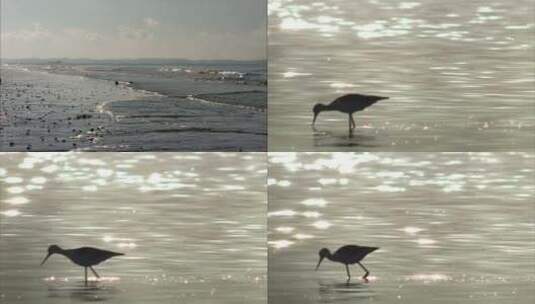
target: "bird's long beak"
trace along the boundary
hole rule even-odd
[[[320,258],[317,265],[315,269],[317,271],[324,257],[320,257]]]
[[[40,265],[42,266],[51,255],[51,253],[48,253],[47,255],[43,260]]]
[[[318,113],[314,113],[314,115],[312,125],[313,127],[315,124],[315,122],[318,115]]]

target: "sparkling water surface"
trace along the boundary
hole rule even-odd
[[[534,206],[535,188],[535,155],[531,153],[374,153],[325,153],[313,154],[273,153],[270,157],[268,231],[269,303],[518,303],[527,304],[535,301],[535,210]],[[381,247],[363,260],[363,265],[370,271],[369,282],[364,282],[361,278],[365,272],[357,265],[351,266],[352,281],[346,285],[346,271],[342,264],[324,260],[318,271],[314,271],[319,258],[318,251],[324,247],[333,251],[346,244]]]
[[[5,153],[0,155],[0,303],[76,303],[87,302],[136,303],[266,303],[266,197],[265,190],[266,160],[264,155],[252,153],[154,153]],[[91,277],[88,288],[83,285],[83,269],[60,255],[52,255],[43,266],[39,266],[52,243],[67,248],[90,246],[125,253],[125,256],[115,257],[94,267],[102,278],[97,281]]]
[[[530,151],[535,145],[535,44],[535,14],[532,1],[525,0],[503,1],[478,0],[474,1],[440,0],[412,1],[378,0],[355,1],[349,0],[312,1],[302,0],[271,0],[269,6],[269,142],[271,151],[483,151]],[[320,113],[316,131],[311,128],[313,105],[318,102],[327,103],[346,93],[356,93],[389,96],[390,100],[383,100],[364,111],[355,114],[357,128],[353,138],[348,137],[347,115],[334,112]]]

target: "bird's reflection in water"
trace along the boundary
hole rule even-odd
[[[337,283],[329,282],[325,282],[321,281],[318,282],[319,288],[319,295],[321,303],[345,303],[343,302],[353,303],[357,300],[361,300],[365,301],[372,300],[375,295],[374,291],[370,288],[369,284],[360,282],[353,283],[351,282],[347,283],[335,282]]]
[[[351,133],[350,135],[320,130],[316,128],[313,128],[313,139],[315,147],[360,147],[367,148],[378,147],[378,145],[370,144],[376,140],[374,136]]]
[[[114,297],[119,291],[116,286],[106,284],[102,284],[102,282],[96,281],[89,281],[86,285],[84,280],[80,280],[71,285],[67,285],[63,286],[59,284],[55,284],[48,287],[48,298],[66,298],[75,299],[81,302],[101,302],[113,300]]]

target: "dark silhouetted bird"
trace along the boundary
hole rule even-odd
[[[366,280],[370,272],[359,262],[370,253],[380,248],[377,247],[371,247],[352,245],[346,245],[336,250],[332,255],[328,248],[322,248],[319,252],[320,259],[317,265],[316,270],[318,269],[323,259],[326,258],[332,261],[341,263],[345,265],[348,278],[346,282],[349,282],[351,278],[348,265],[357,263],[366,272],[362,279]]]
[[[361,111],[377,102],[377,101],[390,98],[389,97],[385,97],[369,95],[355,94],[347,94],[336,99],[329,104],[325,105],[320,103],[316,104],[313,108],[314,115],[312,124],[314,127],[318,114],[324,111],[338,111],[349,115],[349,133],[351,134],[356,125],[352,115],[355,112]]]
[[[53,254],[59,254],[63,255],[68,258],[74,263],[80,266],[84,267],[85,273],[85,283],[87,286],[87,268],[89,267],[96,277],[100,278],[96,271],[94,270],[92,266],[96,265],[112,257],[116,256],[125,255],[122,253],[118,253],[99,249],[90,247],[84,247],[73,249],[63,249],[56,245],[51,245],[48,249],[48,253],[40,265],[43,265],[49,257]]]

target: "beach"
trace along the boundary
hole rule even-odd
[[[55,63],[3,64],[1,72],[2,76],[0,121],[1,131],[0,144],[2,151],[199,151],[264,151],[266,147],[266,85],[261,76],[255,78],[255,73],[243,73],[212,69],[202,66],[182,68],[161,64],[102,63],[84,64]]]

